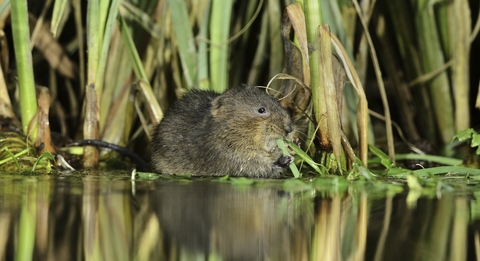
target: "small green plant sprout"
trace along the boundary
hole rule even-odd
[[[466,141],[470,143],[470,145],[472,148],[477,147],[476,154],[476,155],[480,155],[480,134],[475,131],[474,129],[470,128],[469,129],[458,131],[456,135],[453,138],[453,140],[457,139],[460,141]]]
[[[46,171],[48,173],[50,173],[52,169],[51,166],[51,161],[55,161],[55,159],[54,155],[49,152],[45,152],[41,154],[33,165],[32,170],[33,171],[35,171],[36,168],[39,163]]]

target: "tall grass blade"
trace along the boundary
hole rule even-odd
[[[84,97],[85,89],[86,78],[85,71],[86,70],[85,65],[85,52],[84,33],[84,29],[82,21],[82,5],[81,7],[82,0],[73,0],[72,3],[74,10],[75,27],[76,31],[76,35],[78,42],[78,48],[79,70],[79,91],[80,97]]]
[[[386,132],[388,147],[388,154],[393,163],[395,161],[394,157],[395,153],[392,125],[390,113],[389,105],[380,67],[375,49],[370,34],[368,30],[367,22],[361,13],[359,5],[357,0],[353,0],[352,2],[354,5],[361,22],[365,35],[368,45],[371,56],[377,82],[382,100],[383,107],[385,116],[385,122]]]
[[[31,50],[36,44],[37,46],[37,38],[44,24],[44,22],[47,10],[49,11],[52,0],[47,0],[44,5],[40,14],[38,17],[38,19],[33,17],[29,18],[30,22],[35,24],[31,33],[30,46]]]
[[[415,21],[417,29],[417,40],[419,44],[419,52],[424,73],[430,72],[442,66],[445,62],[444,54],[441,45],[440,37],[437,30],[437,24],[433,5],[429,1],[421,0],[423,1],[411,0],[412,5],[416,14]],[[438,130],[440,134],[440,142],[443,144],[449,143],[455,133],[455,127],[453,107],[450,86],[446,72],[443,72],[427,83],[432,103]]]
[[[100,32],[98,29],[100,25],[98,24],[100,20],[99,15],[99,5],[98,0],[89,0],[87,8],[87,36],[88,58],[88,77],[87,82],[92,84],[95,83],[96,76],[97,70],[99,53],[100,43]]]
[[[306,24],[306,31],[309,49],[309,60],[310,70],[313,111],[314,119],[315,119],[313,129],[318,130],[318,133],[316,132],[311,133],[312,137],[316,137],[319,143],[319,148],[322,152],[320,155],[320,162],[324,163],[328,169],[334,168],[334,164],[338,163],[338,161],[331,161],[332,157],[329,153],[331,153],[332,149],[331,139],[328,127],[328,121],[326,116],[329,112],[327,106],[325,94],[326,87],[322,79],[321,73],[325,70],[333,71],[332,67],[332,63],[322,64],[319,53],[321,50],[319,34],[319,26],[322,25],[322,9],[319,1],[305,0],[304,3],[304,9]],[[328,69],[324,68],[326,67],[331,67]]]
[[[152,122],[157,123],[163,118],[163,113],[153,92],[151,86],[147,83],[143,81],[139,80],[135,84],[139,90],[143,93],[146,101]]]
[[[350,59],[349,58],[347,53],[343,46],[335,35],[332,34],[331,37],[332,41],[332,45],[339,57],[343,64],[348,78],[354,87],[359,99],[358,106],[357,104],[356,122],[358,131],[359,147],[359,157],[365,167],[367,166],[368,154],[368,104],[365,92],[360,80]]]
[[[322,24],[322,21],[320,1],[310,0],[305,0],[303,4],[306,24],[306,33],[309,45],[313,49],[309,54],[309,62],[311,82],[310,86],[312,90],[312,97],[313,109],[317,123],[320,127],[319,129],[321,133],[327,130],[326,122],[322,120],[321,115],[326,115],[326,106],[321,96],[325,92],[321,89],[320,76],[319,77],[320,70],[319,55],[316,53],[319,49],[318,26]],[[320,140],[320,144],[328,144],[328,140]]]
[[[210,25],[211,46],[210,61],[211,89],[217,92],[222,92],[228,88],[228,53],[229,47],[228,40],[230,32],[230,25],[233,2],[232,0],[212,0],[212,7]]]
[[[62,18],[65,13],[66,6],[69,1],[65,0],[56,0],[55,2],[53,11],[52,16],[51,27],[51,31],[54,37],[57,37],[57,33],[60,23],[61,25]]]
[[[197,80],[197,54],[194,35],[193,37],[192,27],[190,27],[186,4],[185,1],[173,0],[168,0],[169,10],[170,8],[173,29],[176,40],[178,46],[178,50],[182,65],[184,79],[188,88],[190,89],[197,85],[196,78]]]
[[[22,122],[22,129],[24,134],[28,134],[28,126],[37,111],[37,105],[33,70],[32,57],[30,49],[30,35],[28,18],[27,1],[25,0],[16,0],[11,3],[11,14],[12,30],[15,54],[17,65],[18,79],[20,94],[20,110]],[[36,131],[31,134],[32,141],[36,139]]]
[[[2,15],[5,10],[7,10],[8,7],[10,7],[10,0],[4,0],[6,1],[2,1],[4,2],[0,4],[0,15]]]
[[[200,40],[198,43],[198,55],[197,66],[198,72],[197,77],[198,87],[203,90],[210,90],[209,64],[208,59],[209,54],[207,50],[208,45],[205,39],[207,39],[209,30],[209,22],[211,7],[211,2],[212,1],[208,0],[206,4],[201,22],[198,36]]]
[[[143,67],[142,62],[136,48],[125,21],[124,21],[123,17],[119,16],[119,28],[122,39],[125,45],[130,57],[132,61],[132,65],[137,78],[142,79],[137,84],[144,95],[148,105],[149,105],[150,113],[155,123],[159,122],[163,117],[163,113],[160,107],[151,87],[147,76]]]
[[[340,93],[337,93],[336,85],[334,77],[333,66],[331,42],[330,31],[328,25],[319,26],[319,46],[320,48],[318,52],[319,57],[319,61],[323,66],[319,73],[319,77],[320,83],[323,87],[324,94],[320,94],[324,99],[325,105],[328,111],[327,115],[321,115],[327,121],[327,131],[328,137],[326,137],[329,141],[338,164],[340,167],[340,158],[342,153],[341,134],[341,127],[340,110],[337,95],[344,96]],[[323,132],[321,136],[323,136]]]
[[[146,73],[144,68],[143,67],[142,61],[138,53],[132,37],[129,31],[129,28],[126,23],[123,17],[119,16],[119,27],[123,42],[127,49],[129,53],[133,63],[133,67],[136,77],[146,82],[149,82],[149,80]]]
[[[306,24],[305,15],[302,9],[302,6],[298,3],[297,3],[287,6],[286,11],[293,27],[295,32],[295,36],[298,42],[299,46],[299,50],[301,51],[303,60],[303,80],[306,86],[311,86],[310,64],[310,60],[309,56]]]
[[[389,30],[386,30],[385,18],[383,15],[379,15],[376,19],[375,23],[376,25],[376,32],[380,49],[384,50],[383,55],[379,56],[382,61],[386,74],[390,76],[394,91],[394,97],[397,107],[397,111],[402,117],[400,119],[403,127],[403,131],[409,139],[415,141],[420,140],[420,135],[417,127],[415,123],[415,106],[412,106],[413,102],[413,99],[411,91],[403,75],[398,73],[401,69],[400,62],[395,54],[395,46],[392,42],[392,35]]]
[[[121,145],[126,145],[130,137],[131,128],[135,125],[131,122],[134,115],[133,110],[131,113],[127,112],[128,108],[127,102],[128,98],[131,94],[133,73],[131,60],[125,47],[122,41],[121,36],[117,30],[113,36],[110,46],[108,62],[105,73],[105,77],[104,90],[102,96],[101,111],[102,109],[102,120],[105,120],[102,131],[101,139],[110,142]],[[103,119],[103,115],[106,115],[105,119]]]
[[[470,70],[469,66],[470,60],[470,46],[471,14],[468,1],[466,0],[457,0],[449,5],[453,5],[453,15],[449,16],[449,20],[452,20],[453,28],[450,37],[453,42],[453,57],[454,61],[452,69],[452,73],[455,105],[455,124],[456,130],[462,130],[470,127],[470,104],[469,89],[470,85],[469,78]]]
[[[104,87],[106,65],[107,63],[109,50],[110,46],[115,23],[118,13],[119,6],[122,0],[112,0],[111,3],[106,21],[105,28],[104,32],[100,32],[101,35],[103,35],[101,45],[101,52],[99,53],[99,57],[97,71],[97,76],[95,83],[95,88],[97,92],[99,99],[101,98]],[[100,112],[100,117],[99,121],[100,131],[103,131],[108,111],[102,110]]]
[[[99,104],[101,97],[101,92],[99,92],[95,85],[97,77],[98,62],[102,36],[104,26],[99,23],[101,23],[100,14],[100,5],[99,0],[92,0],[88,2],[87,9],[87,38],[88,54],[87,85],[85,94],[85,120],[83,129],[84,139],[99,139],[99,121],[100,119]],[[87,146],[84,150],[83,166],[86,168],[96,167],[98,163],[98,151],[95,147]]]
[[[163,38],[163,33],[161,28],[152,20],[150,16],[141,9],[128,2],[122,1],[121,4],[121,15],[125,18],[130,18],[134,20],[143,28],[153,37],[159,40]]]

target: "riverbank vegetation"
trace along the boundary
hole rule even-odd
[[[64,154],[62,148],[75,139],[98,139],[128,147],[144,156],[152,129],[172,103],[184,93],[193,89],[208,89],[220,92],[243,83],[263,86],[292,112],[297,123],[300,146],[297,150],[297,165],[303,173],[352,174],[353,178],[370,176],[368,169],[378,169],[377,173],[390,173],[394,166],[425,168],[442,165],[464,165],[478,168],[478,157],[469,145],[477,144],[473,135],[454,139],[458,131],[477,130],[480,123],[478,90],[480,61],[478,10],[480,6],[477,1],[460,0],[443,2],[394,0],[388,1],[326,0],[322,1],[206,0],[199,1],[157,0],[120,1],[77,0],[13,1],[3,0],[0,5],[0,99],[5,126],[16,127],[30,139],[37,153]],[[84,147],[81,168],[97,167],[100,156],[96,147]],[[441,173],[458,170],[453,168]]]

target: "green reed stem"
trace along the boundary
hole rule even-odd
[[[16,0],[11,2],[11,14],[12,30],[15,55],[17,64],[18,78],[20,97],[20,106],[22,122],[22,129],[24,134],[28,134],[28,126],[37,111],[37,104],[34,79],[32,59],[30,48],[30,35],[28,18],[27,1],[25,0]],[[34,141],[36,138],[36,132],[32,132],[31,136]]]

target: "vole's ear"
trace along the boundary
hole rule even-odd
[[[212,115],[215,116],[220,113],[221,113],[224,102],[224,100],[222,96],[219,96],[212,100],[212,104],[211,111]]]

